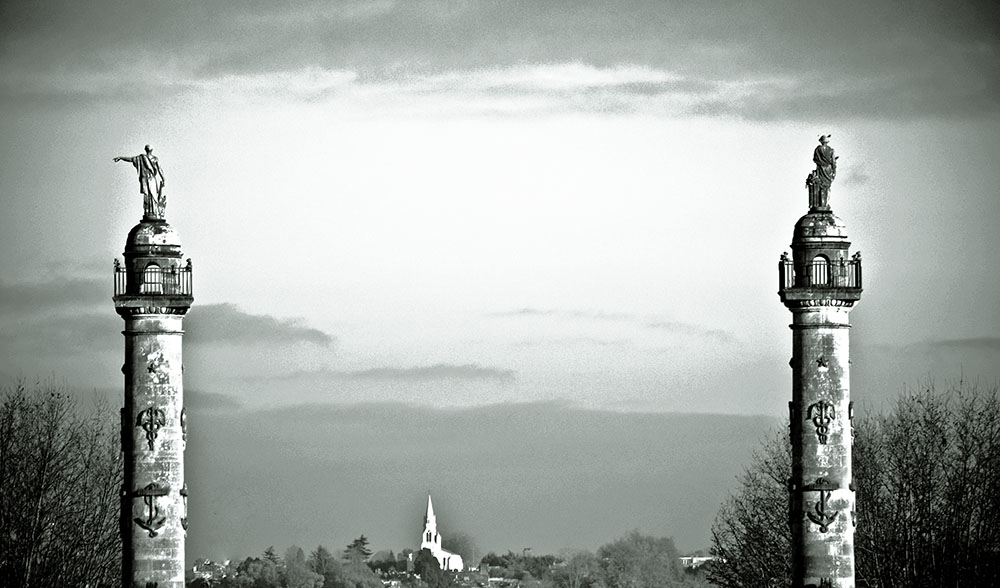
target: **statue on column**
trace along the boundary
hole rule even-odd
[[[113,158],[115,162],[124,161],[132,163],[138,173],[140,193],[144,196],[144,220],[164,220],[166,197],[164,190],[165,182],[165,177],[156,157],[152,155],[152,148],[146,144],[144,154],[133,156],[121,156]]]
[[[807,178],[807,185],[809,189],[809,201],[811,209],[829,210],[829,193],[832,182],[836,176],[837,158],[833,148],[828,145],[831,135],[826,134],[819,137],[819,144],[814,151],[813,160],[817,167]]]

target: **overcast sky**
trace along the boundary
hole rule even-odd
[[[719,465],[700,505],[669,507],[683,492],[666,488],[683,470],[640,481],[617,469],[644,417],[670,427],[668,412],[722,414],[725,431],[762,431],[785,413],[789,392],[790,316],[777,297],[776,263],[808,201],[803,184],[818,135],[830,132],[841,163],[830,201],[865,261],[865,293],[852,315],[852,397],[867,411],[925,378],[1000,378],[1000,230],[1000,131],[1000,15],[995,3],[883,2],[410,2],[6,2],[0,5],[0,347],[0,378],[62,377],[78,388],[120,394],[121,322],[110,303],[112,262],[142,210],[134,169],[111,160],[152,145],[167,175],[168,215],[195,267],[195,305],[185,320],[185,386],[204,445],[188,462],[193,514],[188,556],[248,555],[274,543],[339,546],[366,532],[377,549],[415,546],[427,490],[436,492],[441,525],[472,534],[484,550],[594,548],[635,527],[650,534],[675,536],[683,550],[706,545],[711,515],[756,438],[701,456]],[[552,415],[532,454],[553,456],[520,472],[536,480],[553,471],[578,482],[585,499],[554,495],[567,512],[557,516],[525,485],[483,484],[497,492],[467,492],[470,468],[436,465],[420,476],[389,461],[431,442],[401,435],[421,419],[437,430],[436,453],[467,448],[470,437],[496,440],[465,452],[467,460],[497,460],[496,474],[523,462],[500,450],[527,443],[501,420],[471,417],[499,411]],[[238,454],[248,480],[262,478],[280,454],[289,477],[316,472],[295,498],[295,484],[268,482],[252,524],[238,500],[221,500],[221,456]],[[351,436],[334,426],[302,426],[296,415],[329,415],[330,424],[382,409],[394,440],[378,434]],[[689,448],[665,431],[647,449],[672,465]],[[623,495],[594,469],[626,477],[636,495],[608,505],[592,497]],[[341,482],[359,471],[403,472],[371,478],[384,493]],[[265,507],[277,500],[308,518],[300,528]],[[572,436],[581,419],[606,423],[596,441]],[[595,463],[557,459],[586,444],[617,450],[592,452]],[[339,460],[364,455],[372,469],[352,470]],[[295,452],[250,451],[268,439]],[[247,437],[267,421],[272,437]]]

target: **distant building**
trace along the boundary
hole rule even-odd
[[[679,559],[682,566],[689,569],[695,569],[715,559],[713,556],[681,556]]]
[[[208,560],[198,559],[192,567],[192,576],[196,578],[201,578],[208,581],[218,581],[228,576],[230,561],[226,560],[222,562],[215,562]]]
[[[437,530],[436,519],[430,494],[428,496],[427,507],[424,522],[424,529],[421,537],[420,550],[427,548],[438,561],[440,566],[443,570],[454,571],[461,571],[465,568],[461,555],[452,553],[441,548],[441,536]]]

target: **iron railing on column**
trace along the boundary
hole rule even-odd
[[[779,262],[779,290],[785,290],[796,288],[824,287],[831,288],[862,288],[862,278],[861,259],[856,256],[850,260],[841,259],[830,262],[823,260],[815,260],[798,268],[792,260],[784,257]]]
[[[185,266],[174,266],[162,267],[156,264],[149,264],[142,270],[130,276],[126,268],[122,266],[119,260],[115,260],[114,269],[114,296],[131,295],[143,296],[158,295],[191,296],[193,292],[193,274],[191,262],[189,258]]]

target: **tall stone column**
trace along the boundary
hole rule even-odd
[[[789,485],[789,522],[792,533],[792,587],[855,588],[854,544],[855,494],[852,475],[853,407],[850,395],[849,312],[862,293],[860,253],[850,257],[845,226],[832,212],[825,199],[819,200],[811,193],[811,209],[796,224],[791,245],[792,257],[783,254],[779,263],[779,297],[792,313],[792,400],[789,404],[792,469]],[[810,191],[815,191],[813,183],[809,182]]]
[[[193,302],[190,259],[183,263],[179,238],[165,220],[146,216],[129,234],[124,251],[125,264],[115,263],[115,307],[125,324],[125,359],[123,367],[125,396],[122,418],[121,442],[125,460],[124,486],[121,495],[121,534],[123,541],[123,586],[127,588],[184,588],[185,540],[187,525],[187,491],[184,474],[184,452],[186,440],[186,418],[183,399],[182,320]]]

